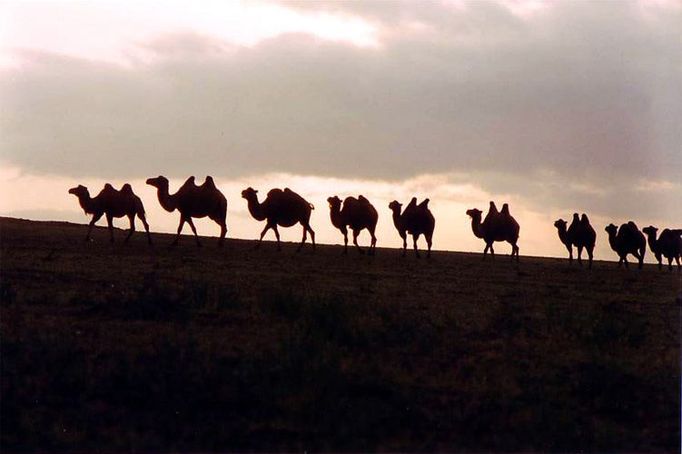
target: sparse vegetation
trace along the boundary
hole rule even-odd
[[[524,258],[518,266],[507,261],[481,262],[481,255],[434,252],[431,262],[400,258],[400,251],[382,249],[376,257],[341,256],[339,247],[324,247],[300,260],[290,244],[279,255],[272,247],[253,252],[253,243],[229,240],[223,249],[185,247],[148,249],[142,235],[134,236],[129,247],[108,244],[105,229],[96,229],[93,243],[78,242],[84,226],[0,220],[1,451],[272,451],[276,450],[507,451],[671,451],[679,445],[678,307],[674,304],[680,276],[658,272],[653,265],[629,272],[596,261],[593,270],[570,268],[565,260]]]

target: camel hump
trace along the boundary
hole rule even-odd
[[[489,204],[489,213],[498,213],[498,210],[496,206],[494,201],[490,201]]]
[[[207,175],[204,182],[202,186],[205,188],[214,189],[216,189],[216,186],[214,181],[212,177],[208,175]]]
[[[581,217],[581,223],[589,225],[590,223],[590,221],[588,217],[584,212]]]
[[[430,201],[430,199],[429,198],[425,198],[417,207],[423,210],[428,209],[428,205]]]
[[[283,192],[285,192],[278,188],[274,188],[267,192],[267,197],[275,197],[282,194]],[[287,191],[292,192],[287,189],[284,190]]]
[[[500,212],[501,214],[508,215],[510,214],[509,209],[509,205],[506,203],[504,203],[501,211]]]
[[[123,185],[120,190],[121,193],[129,194],[133,194],[132,186],[129,184],[127,183]]]
[[[371,204],[368,199],[363,196],[364,195],[359,195],[357,200],[363,204],[368,205],[370,205]]]
[[[105,183],[103,190],[106,191],[115,191],[114,187],[109,183]]]

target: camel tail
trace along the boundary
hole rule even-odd
[[[311,210],[314,210],[315,208],[313,204],[312,203],[308,203],[309,207],[310,205]]]

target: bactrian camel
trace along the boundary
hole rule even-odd
[[[342,202],[338,196],[329,197],[327,200],[330,208],[330,216],[332,224],[340,230],[344,237],[344,254],[347,254],[348,246],[348,232],[347,227],[350,227],[353,232],[353,242],[360,254],[365,252],[358,244],[357,237],[363,229],[367,229],[371,236],[371,243],[369,249],[369,255],[374,255],[377,240],[375,234],[376,225],[378,220],[378,214],[376,210],[368,200],[364,196],[360,195],[357,199],[353,197],[348,197]]]
[[[583,248],[586,249],[589,259],[589,268],[592,269],[593,253],[596,242],[596,233],[592,227],[586,214],[579,217],[578,213],[574,213],[571,225],[567,228],[567,223],[562,219],[557,220],[554,224],[558,231],[559,238],[569,252],[569,263],[573,262],[573,246],[577,247],[578,255],[578,263],[582,266],[581,256]]]
[[[417,199],[413,197],[408,205],[401,214],[402,204],[396,201],[392,201],[388,206],[392,213],[394,225],[403,241],[403,258],[406,254],[407,241],[406,237],[408,233],[412,235],[413,239],[413,245],[416,257],[420,258],[417,242],[420,235],[424,234],[428,247],[427,258],[430,258],[433,232],[435,227],[435,219],[428,207],[429,200],[428,198],[417,205]]]
[[[266,225],[260,235],[256,248],[260,247],[263,238],[270,228],[274,231],[277,242],[277,249],[281,251],[280,237],[277,226],[290,227],[298,223],[302,224],[303,230],[302,240],[296,252],[301,250],[307,238],[307,233],[310,233],[313,250],[315,249],[315,234],[310,225],[310,216],[314,206],[308,202],[299,195],[288,188],[282,189],[273,189],[269,191],[266,198],[262,203],[258,202],[257,190],[250,187],[242,191],[242,197],[247,200],[250,214],[258,221],[267,220]]]
[[[626,268],[629,268],[627,257],[628,254],[632,254],[637,258],[639,263],[638,267],[640,270],[643,266],[643,262],[646,250],[646,241],[644,236],[633,221],[623,224],[618,229],[614,224],[610,224],[604,229],[608,234],[610,247],[616,252],[619,257],[618,268],[624,263]]]
[[[642,229],[642,231],[647,237],[650,249],[657,259],[659,270],[662,269],[662,256],[668,260],[668,269],[672,271],[672,263],[674,259],[678,265],[678,273],[681,269],[680,262],[680,256],[682,252],[682,229],[664,229],[657,239],[658,229],[653,226],[649,226]]]
[[[146,220],[144,207],[141,199],[134,194],[130,184],[124,184],[120,191],[116,190],[108,182],[96,197],[91,198],[88,189],[82,185],[69,189],[69,194],[74,194],[78,199],[81,206],[86,214],[92,214],[92,218],[90,222],[85,240],[89,241],[93,225],[105,214],[110,235],[110,242],[114,243],[113,224],[113,218],[119,218],[127,216],[130,223],[130,230],[124,241],[127,242],[135,231],[135,216],[137,215],[142,222],[146,231],[148,243],[152,243],[151,237],[149,231],[149,226]]]
[[[519,248],[517,244],[519,236],[520,226],[510,214],[508,204],[504,203],[502,211],[498,211],[494,203],[491,200],[488,214],[482,223],[482,211],[475,208],[467,210],[466,214],[470,216],[472,231],[476,237],[484,239],[486,245],[483,255],[484,260],[489,249],[493,260],[494,258],[493,242],[497,241],[507,241],[512,247],[511,258],[516,257],[517,262],[519,259]]]
[[[194,176],[190,176],[175,194],[169,194],[169,180],[161,175],[155,178],[148,178],[146,183],[156,188],[159,202],[166,211],[171,212],[177,209],[180,213],[180,221],[176,236],[171,245],[177,245],[180,237],[181,232],[185,223],[189,224],[195,237],[197,246],[202,246],[192,219],[208,217],[221,227],[219,246],[223,246],[227,228],[226,224],[227,202],[225,197],[216,187],[212,177],[207,176],[204,183],[200,186],[196,185]]]

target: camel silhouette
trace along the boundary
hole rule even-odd
[[[349,225],[353,233],[353,242],[358,252],[364,255],[364,250],[358,245],[357,238],[363,229],[367,229],[371,236],[371,243],[368,251],[370,255],[374,255],[377,241],[375,234],[376,225],[378,220],[378,214],[376,210],[369,201],[364,196],[360,195],[357,199],[353,197],[348,197],[342,202],[338,196],[329,197],[327,200],[330,208],[330,217],[332,224],[342,232],[344,237],[344,254],[347,254],[348,246],[348,232],[347,228]]]
[[[641,269],[643,266],[643,262],[646,250],[646,241],[644,236],[633,221],[623,224],[618,229],[614,224],[610,224],[604,229],[608,234],[610,247],[616,252],[619,257],[618,268],[624,263],[626,268],[630,268],[627,259],[627,255],[631,254],[637,258],[639,263],[637,268]]]
[[[482,211],[475,208],[467,210],[466,214],[470,216],[472,223],[472,231],[476,237],[484,239],[486,246],[483,253],[484,260],[489,249],[491,256],[494,260],[494,254],[493,243],[496,241],[507,241],[512,247],[511,258],[516,257],[517,262],[519,259],[519,248],[517,244],[519,236],[520,227],[509,211],[508,204],[504,203],[502,211],[498,212],[494,202],[491,201],[488,213],[481,223]]]
[[[299,195],[288,188],[282,189],[273,189],[269,191],[266,198],[261,204],[258,200],[257,191],[250,187],[242,191],[242,197],[247,200],[250,214],[258,221],[267,220],[266,225],[260,235],[256,248],[260,247],[263,238],[269,229],[273,229],[277,240],[277,250],[281,251],[280,237],[277,226],[290,227],[299,222],[303,227],[303,238],[296,252],[301,250],[307,238],[307,233],[310,232],[313,250],[315,250],[315,234],[310,225],[310,216],[314,206],[308,202]]]
[[[586,249],[589,259],[589,263],[588,267],[592,269],[593,253],[596,242],[596,233],[592,227],[586,214],[579,217],[578,213],[574,213],[572,223],[567,230],[567,223],[562,219],[557,220],[554,225],[557,229],[560,240],[566,247],[569,253],[569,263],[573,262],[573,246],[577,247],[578,255],[578,262],[581,267],[582,265],[581,255],[584,247]]]
[[[653,226],[649,226],[642,229],[642,231],[647,237],[649,246],[651,251],[655,256],[658,262],[658,269],[662,270],[662,256],[668,259],[668,268],[671,272],[673,268],[672,263],[674,259],[676,261],[679,273],[681,268],[680,263],[680,256],[682,252],[682,229],[664,229],[657,239],[658,229]]]
[[[197,246],[202,246],[192,219],[208,217],[221,227],[221,231],[218,245],[222,247],[227,231],[226,223],[227,205],[226,197],[217,189],[211,176],[207,176],[204,183],[200,186],[196,185],[194,176],[190,176],[174,195],[169,194],[169,180],[163,176],[146,179],[147,184],[157,188],[157,197],[162,207],[170,213],[177,209],[180,213],[180,221],[176,236],[171,245],[177,245],[185,222],[189,224],[195,237]]]
[[[387,206],[391,209],[394,225],[403,241],[403,252],[402,256],[405,257],[407,244],[406,237],[408,232],[413,238],[413,244],[416,257],[420,258],[417,242],[420,235],[424,234],[428,247],[427,254],[427,258],[430,258],[431,254],[433,232],[435,227],[435,220],[431,212],[428,207],[429,199],[427,198],[417,205],[417,200],[414,196],[401,214],[402,204],[394,200]]]
[[[91,213],[93,216],[90,222],[85,240],[89,241],[93,225],[105,214],[110,235],[110,242],[114,243],[113,224],[113,218],[118,218],[127,216],[130,222],[130,230],[124,241],[127,242],[135,231],[135,215],[139,217],[143,224],[147,234],[148,244],[152,244],[151,238],[143,204],[140,198],[135,195],[130,184],[124,184],[120,191],[116,190],[108,182],[96,197],[91,198],[88,189],[82,185],[69,189],[69,193],[74,194],[77,198],[86,215]]]

